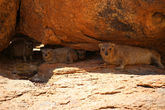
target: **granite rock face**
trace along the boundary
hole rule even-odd
[[[0,0],[0,50],[1,50],[7,47],[12,36],[13,35],[14,35],[16,24],[17,13],[19,6],[19,0]]]
[[[102,41],[111,41],[116,43],[132,45],[144,47],[151,48],[155,49],[162,53],[165,53],[165,48],[164,50],[165,42],[165,5],[165,0],[103,0],[46,0],[22,0],[21,5],[21,14],[20,31],[25,34],[45,44],[58,44],[71,47],[73,48],[89,50],[98,50],[97,44]]]

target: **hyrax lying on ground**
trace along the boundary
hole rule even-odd
[[[9,52],[7,52],[10,56],[11,57],[19,57],[23,58],[23,59],[26,63],[28,56],[30,59],[31,60],[32,60],[33,48],[33,42],[28,40],[29,39],[23,38],[17,38],[12,40],[10,45],[9,46],[7,50]]]
[[[82,51],[84,50],[74,51],[76,50],[69,48],[65,47],[63,48],[59,48],[55,49],[45,48],[40,51],[42,51],[42,55],[45,62],[50,63],[72,63],[78,60],[79,59],[80,59],[84,58],[85,54],[86,53]]]
[[[126,66],[124,65],[139,64],[156,64],[158,67],[163,68],[164,68],[164,67],[161,62],[160,54],[153,50],[146,49],[138,47],[135,47],[123,45],[119,45],[112,43],[101,43],[99,44],[100,52],[100,53],[104,61],[109,64],[119,65],[120,66],[116,68],[118,69],[122,69]]]

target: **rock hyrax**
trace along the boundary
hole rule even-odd
[[[124,69],[125,65],[138,64],[153,64],[153,63],[157,65],[158,67],[163,68],[165,68],[164,67],[161,62],[160,54],[153,50],[146,49],[138,47],[129,46],[125,45],[119,45],[112,43],[99,43],[100,53],[104,61],[109,64],[119,65],[120,66],[115,69]]]
[[[40,51],[42,51],[42,55],[45,62],[50,63],[73,63],[73,62],[78,60],[78,56],[76,52],[76,51],[70,48],[65,47],[63,48],[59,48],[55,49],[45,48]]]
[[[9,55],[12,57],[19,57],[23,58],[23,59],[26,63],[28,56],[30,59],[31,60],[32,60],[33,48],[33,42],[30,41],[25,39],[26,38],[16,38],[18,39],[14,39],[9,46],[8,51],[9,51]]]
[[[80,60],[84,60],[86,57],[86,51],[82,50],[75,50],[78,56],[79,61]]]

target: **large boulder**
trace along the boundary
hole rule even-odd
[[[21,7],[20,32],[33,38],[45,44],[58,44],[78,49],[82,49],[94,51],[98,49],[97,43],[104,41],[111,41],[117,43],[144,47],[151,48],[155,49],[162,53],[165,53],[165,0],[45,0],[22,0]]]
[[[0,51],[8,46],[9,43],[12,35],[13,35],[15,31],[16,23],[17,11],[19,7],[19,0],[0,0]]]

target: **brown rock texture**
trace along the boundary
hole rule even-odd
[[[165,0],[46,0],[22,0],[21,5],[21,13],[20,32],[21,32],[45,44],[59,44],[75,48],[89,50],[98,50],[97,44],[102,41],[110,41],[118,43],[138,46],[152,48],[157,50],[160,52],[165,54],[165,36]]]
[[[15,31],[16,23],[17,9],[18,11],[19,5],[19,0],[0,0],[0,51],[8,46],[10,40]]]

